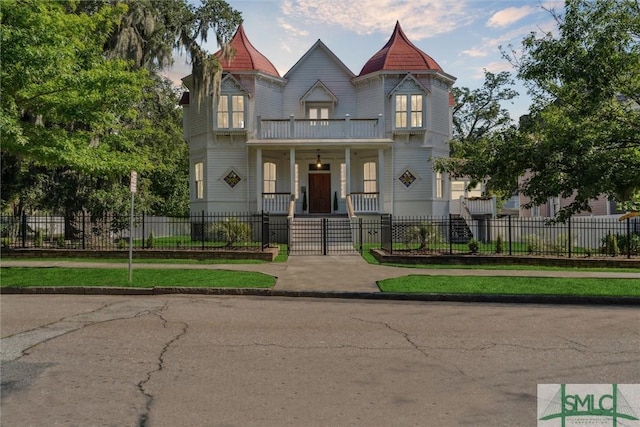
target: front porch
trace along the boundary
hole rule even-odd
[[[377,192],[356,192],[347,194],[346,199],[346,206],[347,214],[352,217],[358,214],[375,214],[380,213],[380,194]],[[308,209],[301,212],[296,212],[295,205],[292,212],[292,200],[295,204],[295,195],[292,199],[292,193],[262,193],[262,211],[274,214],[281,214],[293,216],[298,213],[306,214],[310,213]],[[340,212],[339,208],[327,213],[329,215],[344,215],[344,212]]]

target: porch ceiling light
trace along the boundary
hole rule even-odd
[[[317,158],[316,165],[318,169],[322,167],[322,164],[320,156],[319,150],[317,150]]]

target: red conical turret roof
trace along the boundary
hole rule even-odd
[[[384,47],[369,59],[360,72],[359,76],[379,71],[421,71],[432,70],[444,72],[436,61],[418,48],[410,41],[401,29],[399,22],[397,22],[393,33],[391,37]]]
[[[230,46],[235,53],[231,59],[224,59],[222,49],[215,53],[219,59],[224,71],[229,72],[254,71],[258,71],[275,76],[280,77],[278,72],[271,62],[252,45],[246,36],[241,23],[230,43]]]

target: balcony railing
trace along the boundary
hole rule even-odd
[[[476,197],[466,198],[462,195],[460,200],[461,204],[461,207],[465,205],[468,211],[472,216],[481,215],[490,215],[493,217],[495,217],[497,213],[496,204],[496,200],[495,196],[491,197]]]
[[[289,211],[291,197],[291,193],[262,193],[262,211],[274,214],[287,214]]]
[[[351,199],[354,213],[379,213],[379,192],[372,193],[356,192],[349,195]]]
[[[344,119],[326,119],[322,120],[314,119],[295,119],[293,115],[288,119],[265,120],[258,116],[256,134],[257,139],[380,139],[384,137],[384,125],[382,115],[372,119],[354,119],[346,115]]]

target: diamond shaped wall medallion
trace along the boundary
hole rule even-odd
[[[409,170],[405,170],[405,171],[399,178],[399,179],[407,188],[411,186],[416,180],[417,179]]]
[[[233,188],[241,181],[241,177],[235,172],[234,171],[230,171],[223,179],[231,188]]]

